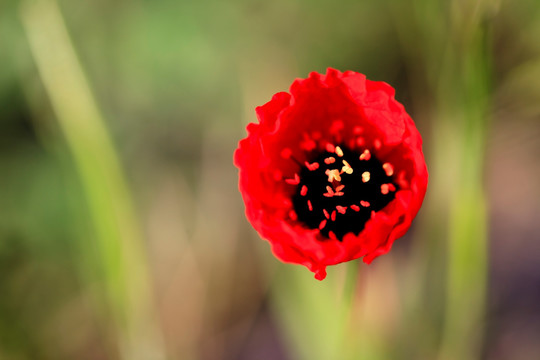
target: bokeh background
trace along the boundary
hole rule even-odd
[[[0,360],[52,359],[209,359],[322,359],[459,359],[528,360],[540,358],[540,16],[538,0],[369,0],[363,1],[159,0],[74,1],[66,0],[0,0]],[[247,123],[255,121],[254,107],[268,101],[275,92],[287,90],[292,80],[329,67],[357,71],[395,86],[397,99],[405,105],[423,136],[430,181],[424,206],[408,234],[395,243],[392,252],[367,266],[358,262],[331,267],[327,279],[320,283],[303,267],[279,263],[245,219],[232,155]]]

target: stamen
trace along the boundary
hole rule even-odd
[[[362,181],[365,183],[369,181],[370,179],[370,173],[366,171],[362,173]]]
[[[281,152],[281,157],[285,159],[289,159],[292,154],[292,150],[289,148],[284,148]]]
[[[406,174],[404,170],[402,170],[398,173],[397,178],[397,184],[402,188],[408,188],[409,186],[409,184],[406,178],[405,177]]]
[[[323,212],[327,220],[328,218],[329,220],[330,216],[327,210],[325,209],[323,209]]]
[[[385,171],[386,175],[388,176],[392,176],[394,171],[393,166],[389,163],[384,163],[382,166]]]
[[[327,152],[333,153],[335,150],[335,146],[333,145],[334,144],[328,143],[327,142],[326,147]]]
[[[352,168],[346,160],[343,160],[344,167],[343,165],[342,170],[342,172],[344,172],[348,174],[352,174],[353,173],[353,169]]]
[[[329,237],[333,240],[338,240],[337,237],[333,231],[329,231]]]
[[[337,211],[341,214],[345,214],[346,212],[347,207],[339,206],[340,205],[336,206]]]
[[[295,221],[299,218],[298,217],[295,211],[291,210],[289,213],[289,218],[290,216],[291,220]]]
[[[353,128],[341,132],[346,138],[340,142],[337,137],[315,139],[309,131],[307,138],[313,139],[316,143],[315,149],[319,154],[306,154],[309,158],[303,158],[298,172],[292,168],[281,177],[281,181],[293,185],[295,193],[291,199],[295,207],[284,207],[285,218],[292,224],[301,223],[312,229],[319,230],[321,235],[329,239],[335,237],[341,242],[348,233],[359,234],[372,214],[376,214],[395,198],[395,192],[403,188],[399,181],[405,178],[403,170],[395,167],[390,159],[381,162],[374,147],[374,139],[366,139],[363,147],[356,147],[356,142],[366,131],[353,134]],[[295,159],[294,147],[288,147],[293,150],[289,162]],[[269,177],[270,181],[275,172],[271,172]],[[283,155],[288,155],[286,149]]]
[[[318,169],[319,167],[319,163],[315,162],[311,164],[306,161],[305,162],[305,166],[309,169],[307,170],[313,171]]]
[[[310,138],[308,134],[304,133],[303,135],[304,139],[300,144],[300,147],[305,150],[309,152],[315,149],[317,144],[316,143],[313,139]]]
[[[298,185],[300,183],[300,179],[299,175],[295,173],[294,175],[294,179],[285,179],[285,182],[292,185]]]
[[[396,190],[395,186],[391,183],[387,184],[382,184],[381,187],[381,192],[384,196],[385,195],[389,193],[389,191],[393,191],[392,192]]]
[[[336,169],[332,169],[334,170],[327,169],[325,173],[328,177],[328,182],[332,183],[335,180],[339,182],[341,181],[341,177],[339,171]]]
[[[330,186],[326,186],[327,193],[322,194],[327,197],[333,197],[335,195],[333,190]]]
[[[362,160],[366,160],[366,161],[370,160],[371,156],[371,154],[369,150],[367,149],[360,155],[359,159]]]
[[[329,157],[327,158],[323,161],[327,164],[331,164],[335,162],[335,158],[333,157]]]

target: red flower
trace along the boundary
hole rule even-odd
[[[421,147],[423,141],[413,122],[400,103],[394,99],[394,89],[386,83],[367,80],[364,75],[350,71],[342,73],[329,68],[325,76],[314,72],[306,79],[298,79],[291,85],[290,93],[282,92],[275,94],[270,102],[256,108],[259,124],[248,124],[248,137],[240,141],[233,160],[240,171],[239,187],[245,203],[247,218],[260,235],[271,243],[274,254],[282,261],[306,265],[320,281],[326,277],[326,266],[360,258],[366,263],[389,251],[394,241],[405,234],[421,205],[426,191],[428,175]]]

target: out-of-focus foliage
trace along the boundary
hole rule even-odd
[[[534,0],[502,1],[284,1],[142,1],[1,0],[0,11],[0,359],[128,359],[120,312],[142,331],[145,318],[156,326],[155,355],[170,359],[293,359],[343,355],[352,359],[480,358],[529,360],[540,352],[540,270],[539,263],[540,165],[540,3]],[[334,267],[325,282],[316,282],[308,271],[276,261],[245,220],[231,156],[248,122],[255,121],[254,107],[268,101],[274,92],[286,90],[293,79],[328,67],[361,71],[371,79],[387,81],[397,88],[396,97],[405,104],[423,135],[431,181],[426,201],[413,230],[394,246],[392,253],[361,269],[350,310],[337,308],[347,303],[346,266]],[[51,25],[66,27],[71,39],[61,44],[76,54],[84,79],[114,147],[109,151],[75,152],[85,144],[101,143],[77,124],[82,118],[60,116],[53,92],[61,92],[70,73],[59,65],[48,70],[59,75],[57,81],[45,81],[39,58],[60,56]],[[120,306],[111,306],[111,283],[129,289],[122,281],[147,275],[151,294],[136,286]],[[133,239],[116,236],[115,204],[124,204],[133,214]],[[115,271],[140,248],[144,250],[139,265],[121,275]],[[102,154],[119,159],[120,178],[96,170],[109,168]],[[51,22],[35,8],[54,9],[58,6],[61,16]],[[76,93],[61,100],[66,107],[82,98]],[[65,126],[72,128],[81,143],[71,144]],[[131,309],[133,298],[150,300]],[[80,171],[93,162],[97,173]],[[38,49],[30,43],[36,38],[44,39]],[[120,186],[121,193],[106,193]]]

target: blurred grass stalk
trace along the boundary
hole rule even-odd
[[[415,82],[425,78],[430,95],[417,94],[420,110],[428,113],[432,123],[431,148],[427,149],[430,182],[422,216],[425,238],[419,238],[416,245],[418,253],[424,255],[422,262],[430,266],[418,266],[426,274],[420,275],[425,279],[439,279],[427,275],[433,271],[444,271],[446,278],[443,298],[439,299],[436,294],[431,294],[429,284],[423,284],[421,294],[434,296],[425,300],[417,299],[418,303],[424,302],[431,309],[444,308],[442,328],[434,329],[438,334],[437,349],[427,349],[437,352],[439,360],[463,359],[468,360],[481,358],[484,331],[487,289],[487,217],[484,178],[484,160],[491,91],[491,54],[489,32],[489,18],[497,8],[499,1],[487,0],[471,1],[455,0],[439,2],[428,0],[412,0],[403,5],[396,0],[390,0],[404,52],[409,56],[409,67]],[[438,250],[426,252],[423,248],[446,244],[445,259],[440,258]],[[434,104],[425,104],[426,99],[434,100]],[[427,252],[434,260],[426,258]]]
[[[489,16],[495,9],[498,2],[487,0],[469,2],[456,0],[436,4],[428,0],[412,0],[412,7],[416,17],[413,29],[419,29],[421,39],[425,39],[420,48],[410,41],[416,37],[410,33],[403,45],[405,49],[410,46],[411,68],[416,68],[416,74],[425,73],[428,79],[428,86],[433,91],[435,104],[431,113],[432,121],[430,179],[424,224],[437,224],[429,234],[430,242],[446,240],[446,282],[443,319],[438,356],[440,360],[460,359],[471,360],[480,358],[484,332],[487,286],[487,217],[484,178],[485,143],[488,127],[491,75]],[[421,55],[412,53],[415,49],[422,49]],[[426,241],[420,241],[419,246],[427,246]],[[433,267],[439,271],[439,264]]]
[[[31,52],[74,160],[83,184],[97,236],[97,245],[105,279],[106,295],[114,329],[118,337],[120,356],[125,359],[164,359],[165,355],[153,305],[148,264],[128,188],[119,160],[70,39],[58,4],[53,0],[33,0],[23,2],[21,9],[22,22],[29,41]]]
[[[489,33],[487,18],[490,2],[478,1],[470,4],[454,1],[451,5],[450,36],[441,72],[438,95],[440,118],[434,127],[434,143],[440,155],[435,159],[441,162],[437,165],[439,179],[446,178],[445,183],[451,185],[442,191],[447,191],[449,216],[448,230],[446,303],[440,360],[454,359],[473,360],[481,357],[484,329],[487,288],[487,217],[484,178],[485,145],[488,127],[491,72]]]

